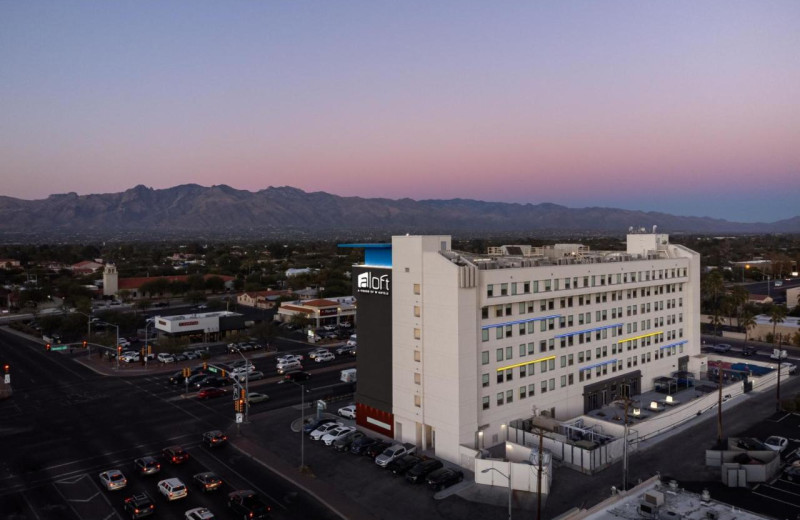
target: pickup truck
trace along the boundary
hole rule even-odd
[[[401,457],[415,453],[416,449],[415,445],[407,443],[401,444],[397,443],[387,448],[374,460],[376,464],[382,467],[386,467],[391,462]]]

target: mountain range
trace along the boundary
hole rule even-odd
[[[515,232],[531,234],[576,233],[625,233],[631,226],[649,228],[657,224],[659,232],[709,234],[726,233],[800,233],[800,216],[771,223],[742,223],[704,217],[686,217],[657,212],[636,211],[601,207],[571,208],[550,203],[528,204],[489,202],[465,199],[427,200],[345,197],[322,192],[307,192],[291,187],[272,187],[254,192],[218,185],[207,187],[188,183],[166,189],[153,189],[140,185],[123,192],[80,196],[74,193],[52,195],[45,199],[29,200],[0,196],[0,236],[21,238],[32,235],[138,236],[156,238],[190,233],[201,236],[226,235],[239,237],[273,235],[336,236],[383,233],[440,233],[462,235]]]

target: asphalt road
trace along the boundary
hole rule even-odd
[[[224,493],[233,489],[251,488],[261,492],[272,509],[274,518],[335,518],[332,514],[309,496],[230,447],[211,451],[199,445],[202,431],[230,428],[234,420],[232,400],[225,397],[203,401],[167,382],[168,371],[133,377],[110,377],[99,375],[61,354],[45,352],[40,344],[0,330],[0,362],[10,364],[14,396],[0,403],[0,512],[1,519],[82,519],[123,517],[123,499],[136,491],[147,491],[155,500],[159,518],[183,518],[183,512],[193,507],[206,506],[225,517]],[[205,470],[216,471],[226,484],[221,494],[205,496],[191,488],[188,499],[168,503],[158,495],[156,484],[159,479],[176,476],[189,483],[193,474]],[[133,474],[132,461],[139,456],[160,454],[162,447],[178,443],[190,452],[190,462],[179,466],[165,466],[158,475],[143,478]],[[294,406],[301,399],[294,385],[278,385],[271,379],[252,384],[250,390],[269,394],[270,401],[252,406],[251,413]],[[348,390],[349,385],[338,385],[339,371],[335,366],[326,371],[317,371],[308,385],[316,395],[329,395]],[[102,491],[97,475],[110,468],[119,468],[128,478],[128,488],[115,492]],[[256,360],[256,366],[270,375],[275,374],[267,359]]]

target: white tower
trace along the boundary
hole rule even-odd
[[[115,296],[118,291],[118,274],[116,266],[113,264],[106,264],[103,274],[103,292],[104,296]]]

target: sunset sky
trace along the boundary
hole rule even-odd
[[[350,196],[426,199],[461,198],[524,203],[550,202],[573,207],[601,206],[724,218],[744,222],[776,220],[800,215],[800,1],[466,1],[139,0],[135,1],[0,0],[0,195],[33,200],[68,191],[82,194],[124,191],[140,183],[158,189],[187,183],[222,184],[253,191],[283,185]]]

